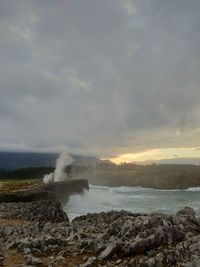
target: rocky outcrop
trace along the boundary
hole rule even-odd
[[[70,224],[65,218],[57,219],[61,214],[54,216],[50,209],[45,214],[45,210],[38,212],[40,209],[39,205],[44,205],[39,201],[22,203],[30,206],[27,212],[20,202],[15,204],[18,208],[18,213],[28,214],[31,209],[33,217],[27,217],[25,222],[23,217],[17,217],[17,212],[9,221],[4,223],[0,221],[0,244],[4,244],[0,248],[0,263],[6,266],[51,266],[55,267],[60,266],[99,267],[101,266],[114,267],[192,267],[198,267],[200,260],[200,219],[196,217],[194,212],[191,208],[187,207],[173,215],[157,213],[147,214],[135,214],[124,211],[112,211],[107,213],[103,212],[98,214],[89,214],[76,218]],[[0,212],[4,211],[8,216],[13,214],[8,203],[0,203]],[[8,263],[13,257],[15,261],[10,265]],[[43,211],[45,219],[39,217]],[[13,218],[17,218],[21,221],[13,221]],[[38,206],[32,206],[33,203],[38,203]],[[12,255],[18,255],[17,259]],[[18,257],[21,263],[17,262]],[[55,220],[49,218],[55,218]]]
[[[0,191],[0,202],[32,202],[40,200],[46,200],[51,201],[56,205],[58,204],[58,200],[56,204],[55,200],[58,199],[61,201],[66,199],[67,200],[70,195],[73,194],[78,194],[83,193],[84,190],[88,190],[89,189],[88,182],[87,180],[68,180],[68,181],[49,183],[48,184],[40,183],[36,185],[32,188],[29,188],[25,190],[23,190],[11,192]]]
[[[53,202],[49,201],[35,201],[33,202],[14,202],[0,203],[0,219],[8,219],[28,221],[47,222],[47,221],[54,222],[59,222],[68,221],[68,219],[67,215],[62,209],[58,201],[58,205],[52,205]]]
[[[69,196],[73,194],[81,194],[85,191],[83,190],[89,190],[88,180],[84,179],[80,179],[78,180],[69,180],[60,182],[56,182],[44,184],[41,185],[41,189],[42,189],[46,191],[54,193],[63,204],[65,204],[68,200]]]
[[[34,187],[23,190],[11,192],[0,191],[0,219],[3,218],[3,219],[7,218],[24,220],[33,221],[43,221],[60,222],[68,220],[66,213],[62,209],[61,202],[64,198],[66,202],[70,195],[74,193],[81,193],[84,189],[88,189],[88,184],[87,180],[75,180],[71,181],[60,182],[47,184],[38,184]]]
[[[53,206],[57,206],[59,202],[57,198],[54,193],[51,192],[43,189],[39,186],[36,188],[30,189],[13,192],[0,192],[0,203],[7,203],[11,202],[15,203],[24,202],[46,201],[51,201]]]
[[[68,218],[66,214],[62,209],[61,204],[57,197],[54,193],[39,188],[37,189],[30,189],[22,191],[12,192],[0,192],[0,219],[7,219],[5,218],[13,219],[33,221],[45,221],[60,222],[66,220],[68,221]]]
[[[126,259],[129,258],[129,266],[150,267],[157,266],[161,267],[172,266],[187,266],[186,263],[200,259],[200,220],[194,216],[194,211],[190,208],[186,207],[175,215],[166,215],[158,213],[148,214],[134,214],[123,211],[119,212],[114,212],[95,214],[90,214],[75,219],[72,224],[75,233],[74,238],[79,241],[79,247],[85,251],[95,250],[99,260],[111,264],[105,266],[117,266],[116,261],[123,260],[121,266],[125,266]]]

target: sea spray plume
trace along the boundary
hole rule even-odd
[[[43,180],[44,183],[50,183],[54,181],[54,173],[52,173],[44,175]]]
[[[67,179],[68,177],[69,179],[67,172],[66,174],[65,169],[66,167],[71,165],[74,161],[74,160],[70,155],[65,152],[63,152],[56,161],[56,168],[54,172],[54,182],[63,181]]]
[[[71,165],[74,161],[73,157],[72,157],[68,154],[66,152],[62,152],[59,157],[56,161],[56,166],[55,171],[49,174],[44,175],[43,182],[44,180],[44,183],[56,182],[63,181],[69,178],[67,173],[65,171],[66,167]]]

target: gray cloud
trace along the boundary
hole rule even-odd
[[[200,125],[200,74],[200,55],[199,51],[200,39],[199,29],[200,25],[200,0],[175,0],[171,1],[159,0],[83,0],[60,0],[56,1],[22,0],[17,1],[9,0],[1,0],[0,5],[0,119],[1,126],[0,137],[0,149],[4,149],[57,151],[65,148],[76,153],[89,153],[99,155],[108,155],[126,152],[133,152],[156,147],[185,146],[198,146],[200,139],[199,131]]]

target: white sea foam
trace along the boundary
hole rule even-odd
[[[122,186],[118,187],[100,186],[89,184],[90,189],[104,190],[115,191],[113,192],[124,193],[129,193],[143,191],[152,191],[171,192],[169,191],[175,192],[186,191],[195,192],[199,192],[200,190],[200,186],[196,187],[190,187],[186,189],[162,189],[148,188],[140,186],[132,187]]]
[[[150,188],[145,188],[140,186],[134,187],[130,187],[122,186],[120,187],[112,187],[112,190],[118,193],[130,193],[142,191],[147,191],[152,189]]]
[[[196,192],[199,192],[200,191],[200,187],[189,187],[189,188],[184,191]]]
[[[183,190],[176,189],[172,190],[162,190],[150,188],[136,187],[128,187],[124,186],[120,187],[114,187],[90,185],[90,190],[85,192],[85,194],[81,195],[75,195],[71,196],[65,208],[70,217],[75,217],[79,215],[104,211],[117,210],[125,210],[133,212],[149,213],[157,211],[162,212],[171,213],[175,213],[179,210],[186,206],[190,206],[195,209],[198,205],[200,197],[200,187],[190,188]],[[197,214],[200,215],[200,209],[196,209]]]
[[[89,186],[91,190],[92,189],[105,190],[110,190],[111,188],[112,187],[104,186],[99,186],[90,184]]]

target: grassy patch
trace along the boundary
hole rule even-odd
[[[30,179],[26,180],[18,179],[10,179],[6,180],[4,179],[0,179],[0,191],[7,191],[11,192],[15,191],[22,190],[33,187],[34,186],[41,182],[41,179]]]

